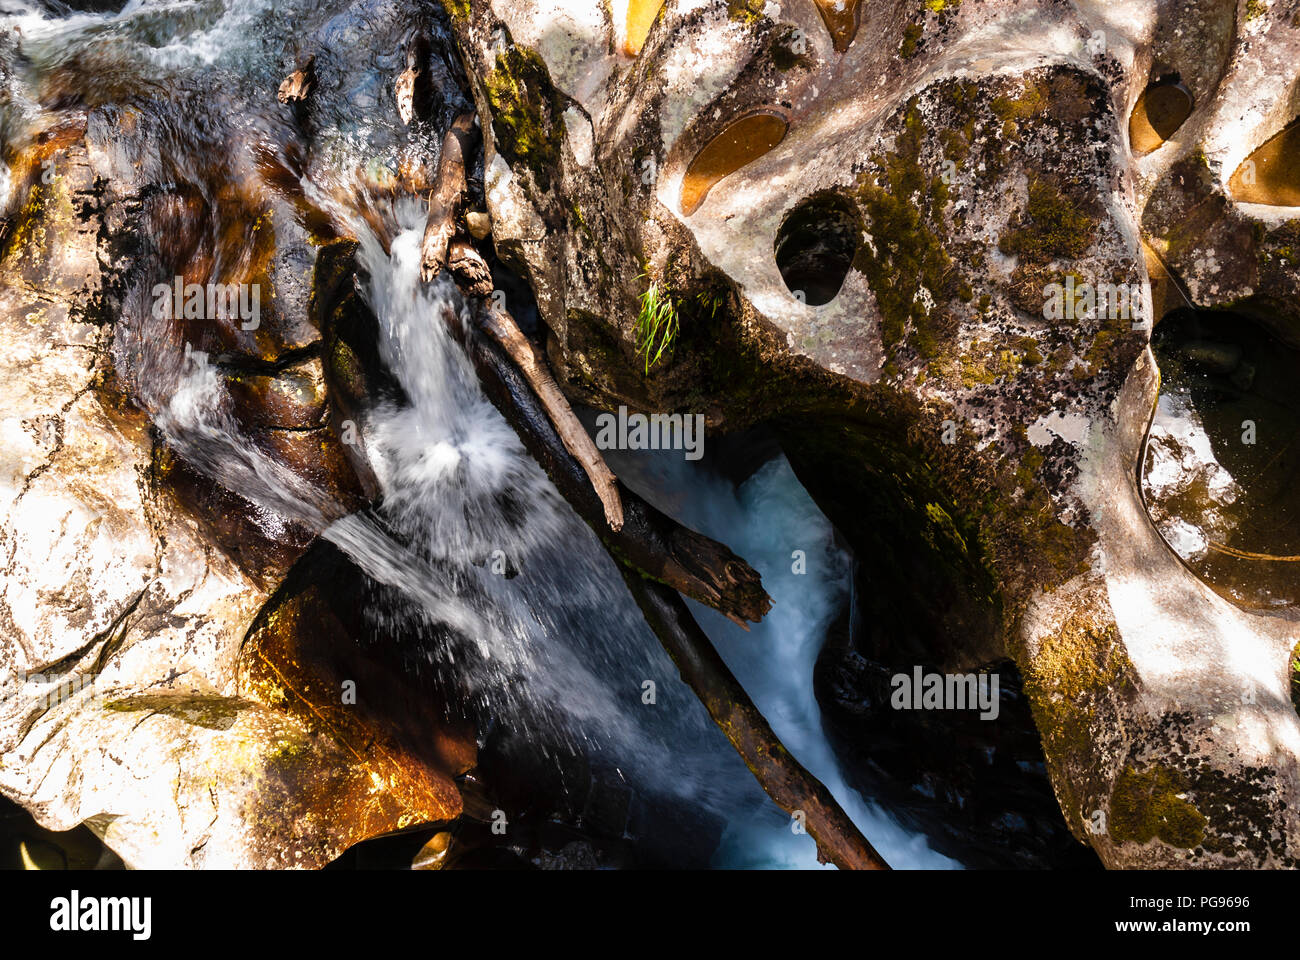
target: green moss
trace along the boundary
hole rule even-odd
[[[471,11],[470,0],[443,0],[443,6],[450,17],[454,20],[463,22],[469,20]]]
[[[48,187],[38,182],[31,187],[27,201],[16,216],[14,224],[7,237],[0,237],[3,243],[0,247],[0,258],[7,258],[11,251],[21,251],[31,243],[40,244],[44,239],[44,231],[41,225],[45,216],[45,208],[52,198],[56,187],[62,182],[62,178],[56,176]]]
[[[765,0],[727,0],[728,17],[734,21],[750,24],[760,23],[764,18]]]
[[[1206,819],[1185,796],[1189,784],[1184,776],[1175,770],[1156,764],[1144,773],[1127,766],[1116,779],[1109,803],[1109,835],[1117,842],[1146,843],[1154,839],[1182,849],[1191,849],[1199,845],[1205,837]]]
[[[1041,639],[1033,657],[1018,657],[1025,678],[1024,686],[1042,741],[1046,758],[1061,796],[1061,808],[1076,835],[1084,837],[1083,809],[1094,809],[1099,799],[1078,766],[1092,755],[1095,741],[1104,733],[1098,727],[1098,706],[1108,697],[1123,695],[1131,685],[1132,667],[1114,624],[1097,624],[1088,610],[1079,610],[1051,634]]]
[[[919,24],[909,24],[904,30],[904,38],[899,51],[901,57],[908,60],[916,54],[923,31],[923,27]]]
[[[892,358],[906,340],[923,359],[937,356],[941,342],[954,326],[943,305],[960,296],[961,280],[934,226],[940,226],[949,195],[947,184],[921,167],[920,156],[927,133],[914,97],[905,107],[903,127],[891,156],[873,158],[882,169],[874,181],[866,174],[859,183],[858,198],[874,243],[861,246],[854,265],[866,276],[876,297],[882,319],[882,338]],[[923,286],[934,306],[926,307]]]
[[[491,108],[493,132],[497,148],[511,166],[520,163],[529,169],[541,190],[549,190],[552,173],[559,169],[564,128],[561,120],[564,104],[552,84],[546,65],[535,51],[510,43],[504,52],[497,55],[494,69],[484,78],[484,89]]]
[[[1038,344],[1035,338],[1026,336],[1019,339],[1018,343],[1023,355],[1023,363],[1027,366],[1035,366],[1039,364],[1043,361],[1042,355],[1038,348]]]
[[[1020,256],[1026,260],[1037,261],[1056,259],[1076,260],[1082,257],[1092,244],[1097,227],[1097,219],[1080,210],[1054,183],[1040,177],[1030,181],[1027,207],[999,241],[999,248],[1004,254]]]
[[[1264,15],[1268,9],[1268,5],[1267,0],[1247,0],[1245,11],[1245,18],[1248,23]]]
[[[1292,702],[1297,711],[1300,711],[1300,644],[1296,644],[1298,645],[1293,649],[1291,657],[1290,689]]]
[[[966,555],[969,551],[968,544],[959,531],[951,515],[937,503],[926,503],[925,512],[930,524],[925,530],[925,535],[930,544],[940,550],[955,550]]]
[[[1044,463],[1044,456],[1036,447],[1029,445],[1019,459],[1019,467],[1016,474],[1017,481],[1022,488],[1028,489],[1035,485],[1038,472]]]
[[[1021,122],[1032,119],[1042,114],[1048,108],[1049,98],[1042,85],[1028,81],[1020,97],[999,96],[992,101],[991,108],[995,115],[1004,121]]]
[[[945,158],[959,164],[969,156],[970,150],[969,138],[961,131],[950,129],[944,129],[940,133]]]
[[[997,349],[992,341],[976,340],[958,356],[932,364],[936,373],[951,382],[958,382],[967,390],[1015,378],[1025,361],[1020,353],[1011,349]]]
[[[143,694],[109,701],[104,704],[104,709],[124,713],[145,712],[169,716],[191,724],[209,729],[226,730],[232,726],[245,703],[239,699],[198,693],[172,694]]]

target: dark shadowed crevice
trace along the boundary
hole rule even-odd
[[[834,194],[817,194],[799,203],[787,215],[778,230],[774,246],[776,261],[787,288],[805,303],[816,306],[828,303],[838,295],[857,250],[861,234],[861,221],[854,207],[846,199]]]

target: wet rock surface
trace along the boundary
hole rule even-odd
[[[242,437],[316,497],[323,512],[341,516],[365,504],[368,493],[342,442],[341,406],[328,385],[321,335],[309,309],[319,240],[333,237],[331,220],[276,175],[302,148],[290,121],[271,131],[283,153],[262,156],[260,177],[243,166],[257,151],[231,148],[232,130],[199,125],[198,93],[183,81],[166,94],[143,83],[120,101],[110,85],[85,82],[96,68],[75,55],[48,76],[36,130],[6,126],[6,188],[0,292],[0,335],[7,346],[3,422],[5,454],[0,664],[7,679],[0,722],[0,789],[30,810],[43,830],[67,831],[84,823],[130,866],[312,867],[326,865],[356,841],[419,823],[449,821],[462,809],[454,777],[474,763],[474,736],[442,715],[414,735],[389,715],[352,711],[346,724],[320,710],[318,695],[339,703],[345,681],[363,688],[352,703],[373,704],[387,673],[338,645],[344,626],[293,576],[320,530],[302,517],[272,515],[240,484],[215,481],[210,464],[173,445],[162,424],[194,383],[213,391],[229,434]],[[23,56],[10,47],[5,68],[26,69]],[[213,312],[211,288],[236,294]],[[201,292],[194,311],[186,309],[191,287]],[[410,701],[384,696],[394,710]],[[407,708],[407,725],[425,715]]]
[[[1153,342],[1162,370],[1161,396],[1143,462],[1144,495],[1153,519],[1168,543],[1206,582],[1240,605],[1266,609],[1286,609],[1300,603],[1300,523],[1293,478],[1297,469],[1297,412],[1290,388],[1300,364],[1300,354],[1272,338],[1250,318],[1234,313],[1179,311],[1162,321]]]

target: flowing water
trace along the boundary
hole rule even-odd
[[[359,237],[360,293],[378,318],[378,352],[404,395],[364,410],[360,433],[381,490],[373,508],[349,514],[324,487],[273,457],[242,428],[212,363],[167,335],[141,298],[126,301],[133,314],[115,333],[114,355],[168,444],[194,467],[255,505],[270,532],[288,524],[329,539],[398,599],[369,615],[392,635],[416,635],[423,627],[453,639],[427,646],[427,655],[487,716],[522,732],[543,751],[561,747],[587,756],[596,774],[675,807],[678,817],[707,816],[726,824],[714,861],[719,866],[816,866],[815,847],[764,795],[648,630],[606,551],[563,501],[481,390],[462,345],[440,319],[444,310],[465,311],[458,294],[445,279],[427,288],[417,280],[423,204],[393,190],[379,237],[358,196],[380,184],[411,181],[410,169],[436,160],[438,125],[466,105],[449,76],[439,78],[434,122],[411,132],[401,127],[387,91],[402,65],[402,42],[411,34],[401,5],[380,0],[351,4],[132,0],[119,15],[71,14],[60,5],[0,0],[8,42],[18,44],[0,128],[11,148],[68,105],[92,110],[87,139],[97,138],[109,164],[147,182],[196,184],[218,221],[230,203],[220,178],[257,193],[269,164],[342,231]],[[678,454],[663,454],[656,467],[616,459],[646,495],[686,522],[732,546],[761,572],[775,605],[765,621],[746,634],[712,611],[693,606],[701,624],[791,751],[828,786],[890,863],[901,868],[955,866],[846,785],[821,728],[811,669],[826,630],[844,604],[847,558],[833,547],[829,525],[780,459],[763,468],[739,489],[687,465]],[[274,94],[281,76],[308,49],[316,55],[319,81],[308,152]],[[229,222],[212,224],[212,277],[252,256],[256,244]],[[792,542],[809,553],[807,575],[790,571]],[[432,17],[427,25],[436,45],[447,37]],[[656,683],[655,703],[642,702],[645,681]]]

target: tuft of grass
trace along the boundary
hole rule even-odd
[[[1300,712],[1300,643],[1292,651],[1291,673],[1290,677],[1291,683],[1290,689],[1292,702],[1296,710]]]
[[[640,309],[636,321],[637,353],[645,357],[645,372],[649,374],[650,368],[671,354],[680,326],[678,311],[671,298],[659,285],[657,281],[652,281],[646,291],[640,298]]]

